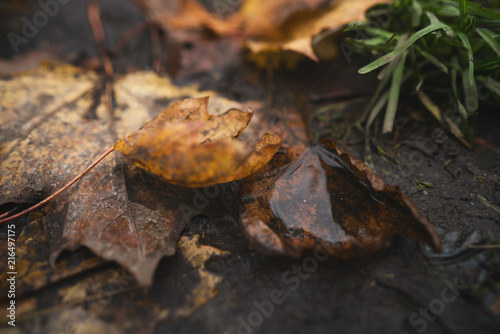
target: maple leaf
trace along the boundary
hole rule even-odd
[[[107,111],[105,98],[102,97],[102,83],[96,74],[68,65],[48,63],[41,67],[0,81],[0,93],[5,103],[0,122],[1,149],[0,158],[0,203],[34,203],[61,186],[61,180],[69,180],[99,152],[115,143],[117,138],[124,137],[157,114],[168,102],[187,96],[212,96],[214,110],[225,107],[229,102],[208,91],[200,92],[196,86],[176,87],[167,79],[148,72],[138,72],[116,79],[113,87],[116,106],[112,115]],[[92,172],[48,205],[43,219],[51,252],[52,265],[63,250],[85,246],[101,257],[118,262],[132,272],[141,284],[149,285],[158,262],[164,256],[174,254],[176,241],[186,222],[199,211],[191,207],[196,194],[191,190],[166,184],[151,177],[129,163],[123,156],[115,155],[98,164]]]
[[[59,332],[68,330],[67,324],[71,323],[71,329],[90,326],[93,333],[122,333],[133,329],[142,333],[153,333],[159,322],[172,321],[188,316],[218,295],[217,285],[222,281],[222,277],[207,270],[204,264],[211,258],[224,256],[229,253],[213,247],[200,244],[200,235],[179,237],[176,248],[178,255],[173,258],[168,268],[170,275],[160,275],[158,285],[145,289],[136,283],[133,276],[124,269],[96,257],[82,256],[82,252],[69,254],[55,269],[50,267],[47,255],[49,249],[41,221],[34,221],[27,224],[16,241],[16,277],[17,317],[27,319],[40,316],[40,312],[52,319],[39,328],[45,332]],[[45,288],[52,283],[51,300],[42,307],[35,301],[40,298],[28,293]],[[1,274],[0,291],[6,296],[9,289],[7,262],[0,264]],[[170,296],[183,296],[174,306],[157,297],[159,288]],[[92,275],[84,275],[63,284],[53,284],[89,269],[94,269]],[[183,273],[182,284],[175,284],[177,275],[172,275],[172,270]],[[6,239],[2,244],[7,255]],[[109,323],[109,318],[117,319],[114,323]]]
[[[265,254],[299,256],[306,250],[318,250],[340,258],[348,258],[364,256],[389,246],[393,237],[397,235],[408,236],[419,239],[439,250],[441,246],[441,241],[433,226],[426,217],[407,196],[402,193],[397,186],[385,186],[382,180],[366,165],[338,148],[334,141],[324,138],[318,144],[310,145],[302,123],[299,117],[289,118],[288,130],[285,134],[284,144],[285,150],[276,155],[268,165],[256,174],[244,180],[239,188],[242,199],[240,211],[240,225],[251,244],[255,249]]]
[[[98,267],[105,263],[104,259],[93,256],[90,252],[74,253],[70,253],[55,269],[51,267],[49,262],[50,254],[50,247],[41,220],[37,220],[28,223],[23,227],[22,231],[16,231],[18,236],[16,240],[16,270],[17,274],[16,283],[16,296],[23,296],[31,292],[36,291],[46,286],[88,270]],[[9,288],[7,281],[9,269],[7,262],[0,264],[0,291],[6,296]],[[0,244],[5,253],[1,253],[7,255],[8,246],[7,248],[8,239],[4,239]]]

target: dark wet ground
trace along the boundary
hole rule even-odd
[[[444,254],[434,254],[414,240],[399,239],[389,248],[362,260],[352,261],[324,260],[308,273],[301,266],[309,270],[307,257],[298,260],[263,256],[251,251],[237,224],[237,199],[234,194],[234,185],[225,187],[220,195],[227,211],[215,217],[198,216],[189,222],[184,235],[204,234],[200,242],[231,252],[228,256],[214,258],[208,262],[207,269],[223,277],[217,296],[188,317],[175,320],[162,320],[155,328],[156,333],[298,333],[500,333],[500,306],[494,307],[500,297],[500,250],[473,248],[469,245],[490,244],[500,241],[500,213],[484,203],[499,205],[500,114],[492,108],[483,105],[474,123],[475,137],[470,151],[442,131],[438,124],[431,122],[419,104],[409,100],[405,111],[410,111],[397,122],[398,137],[376,135],[374,141],[386,154],[373,154],[375,171],[389,184],[397,184],[421,209],[436,227],[444,242]],[[202,89],[212,89],[229,98],[239,100],[255,99],[266,100],[272,94],[274,107],[281,109],[293,103],[296,90],[310,102],[313,110],[327,104],[361,96],[374,90],[373,80],[354,74],[362,62],[349,64],[341,57],[331,63],[315,64],[306,60],[294,71],[275,70],[272,76],[264,70],[258,70],[239,58],[231,62],[215,62],[212,71],[198,72],[192,62],[180,70],[176,82],[180,84],[199,83]],[[31,50],[45,50],[60,59],[82,65],[93,64],[88,60],[97,57],[96,47],[86,17],[86,1],[70,1],[26,44],[19,47],[19,55],[25,55]],[[350,104],[344,112],[345,118],[313,122],[313,129],[323,135],[332,134],[342,148],[362,160],[365,155],[363,136],[354,128],[344,137],[354,113],[362,108],[362,104]],[[101,1],[102,19],[109,45],[114,45],[129,28],[144,18],[129,1]],[[173,306],[183,297],[176,295],[176,287],[186,274],[175,268],[179,258],[165,258],[157,270],[154,287],[148,292],[149,296],[164,305]],[[145,32],[132,40],[124,52],[113,59],[118,73],[151,68],[149,35]],[[46,313],[18,325],[22,333],[35,333],[43,328],[50,328],[51,314]],[[115,310],[135,299],[133,294],[123,293],[113,296],[110,304]],[[10,15],[4,31],[20,31],[20,18],[28,14]],[[40,308],[57,286],[53,286],[36,293]],[[140,314],[127,314],[137,332],[147,317]],[[284,294],[279,303],[269,303],[274,290],[280,290]],[[9,43],[2,37],[2,56],[11,56]],[[417,188],[417,180],[433,184],[432,188],[422,191]],[[188,52],[203,52],[203,48],[181,45]],[[100,319],[112,323],[119,318],[103,314]],[[187,280],[184,285],[197,283]]]

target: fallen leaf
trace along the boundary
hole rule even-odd
[[[304,131],[304,127],[298,117],[291,117],[287,127],[291,131],[285,134],[285,150],[276,155],[270,163],[258,173],[244,180],[240,188],[242,203],[240,209],[240,225],[253,248],[265,254],[299,256],[306,250],[319,250],[339,258],[350,258],[364,256],[389,246],[394,235],[407,236],[419,239],[439,250],[440,240],[433,226],[426,217],[407,196],[402,193],[397,186],[385,186],[380,178],[366,165],[338,148],[332,140],[322,139],[319,144],[309,145]]]
[[[84,275],[65,284],[54,285],[50,293],[50,299],[44,308],[37,307],[36,298],[18,298],[16,305],[16,325],[22,328],[27,321],[40,321],[39,330],[45,333],[69,332],[74,333],[122,333],[129,332],[154,333],[159,322],[168,323],[187,317],[218,295],[218,285],[222,280],[221,276],[207,270],[204,265],[209,259],[226,256],[228,252],[199,243],[199,235],[188,237],[182,236],[177,243],[177,255],[164,265],[155,285],[146,289],[136,283],[133,276],[122,268],[112,265],[94,270],[93,275]],[[6,324],[7,318],[2,320],[2,324]],[[182,280],[177,279],[182,275]]]
[[[225,108],[229,100],[216,97],[214,92],[199,91],[196,86],[179,87],[172,85],[168,79],[149,72],[137,72],[116,79],[113,86],[115,108],[112,115],[108,113],[100,79],[95,73],[71,66],[53,63],[47,63],[36,70],[5,78],[0,81],[0,94],[4,103],[0,121],[0,171],[0,204],[9,203],[27,204],[36,202],[52,193],[82,170],[100,152],[113,145],[117,138],[124,137],[155,116],[171,102],[186,97],[212,96],[212,109]],[[197,194],[190,190],[166,184],[151,177],[129,163],[123,156],[116,154],[104,160],[75,185],[46,206],[46,214],[43,218],[45,234],[51,250],[50,262],[54,268],[58,255],[65,249],[73,250],[84,245],[105,259],[118,262],[132,272],[142,285],[151,285],[154,271],[160,259],[175,252],[175,244],[186,222],[200,212],[193,204]]]
[[[390,2],[386,0],[307,0],[285,1],[245,0],[239,13],[243,23],[243,29],[246,35],[251,37],[245,42],[247,46],[253,53],[274,52],[289,50],[303,54],[313,60],[318,61],[317,53],[314,49],[314,44],[319,44],[317,39],[313,44],[313,38],[328,30],[328,35],[341,30],[343,26],[349,23],[365,19],[365,11],[376,4]],[[335,54],[333,43],[331,50],[320,50],[324,54],[332,58]]]
[[[50,246],[44,231],[41,220],[37,220],[28,223],[23,229],[16,241],[16,293],[19,297],[31,292],[36,291],[48,285],[97,267],[103,265],[107,261],[84,252],[77,252],[71,253],[59,262],[56,268],[51,267],[49,262],[50,252]],[[6,263],[0,263],[0,291],[2,291],[2,296],[7,296],[8,287],[7,274],[9,271]],[[7,239],[0,245],[3,255],[7,256]]]
[[[237,140],[252,118],[252,113],[229,108],[225,113],[215,116],[208,113],[209,97],[194,99],[189,99],[176,102],[150,122],[124,139],[117,142],[114,146],[138,166],[163,179],[169,183],[187,187],[203,187],[238,180],[248,176],[260,169],[270,160],[281,145],[281,136],[272,134],[267,134],[255,144],[252,151],[242,143]]]
[[[239,25],[238,20],[232,19],[228,20],[224,20],[216,14],[211,13],[201,4],[195,0],[175,0],[171,1],[153,0],[144,0],[140,1],[145,5],[147,11],[153,21],[155,21],[167,31],[184,30],[192,30],[208,29],[219,35],[225,35],[236,31]]]
[[[232,38],[239,34],[240,20],[236,17],[225,19],[215,13],[211,13],[204,5],[195,0],[171,0],[167,1],[157,0],[136,0],[147,16],[149,20],[166,32],[165,42],[168,53],[168,72],[173,76],[187,76],[202,72],[218,72],[230,66],[240,66],[243,52],[239,38]]]
[[[293,67],[299,59],[294,55],[283,51],[290,51],[304,55],[315,61],[331,59],[337,55],[336,37],[341,33],[344,26],[355,21],[365,20],[365,11],[376,4],[391,2],[387,0],[299,0],[289,1],[243,0],[240,10],[224,19],[210,12],[202,5],[194,0],[164,2],[156,0],[146,0],[147,10],[152,19],[156,21],[168,31],[174,31],[174,39],[187,41],[185,31],[207,29],[220,37],[237,35],[237,31],[244,39],[244,45],[253,53],[248,57],[260,65],[265,65],[269,59],[273,62],[285,61],[289,67]],[[276,53],[280,54],[279,60],[276,60]]]

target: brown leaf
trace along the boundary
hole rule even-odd
[[[297,117],[294,124],[288,124],[288,128],[297,131],[287,133],[285,144],[289,147],[281,154],[277,154],[269,164],[260,172],[243,181],[240,191],[243,200],[240,209],[240,224],[251,244],[257,250],[266,254],[299,256],[306,250],[314,250],[319,247],[322,251],[339,258],[349,258],[363,256],[389,246],[393,237],[397,235],[408,236],[419,239],[439,250],[441,246],[439,238],[433,226],[415,204],[395,186],[384,186],[383,181],[363,163],[338,148],[334,142],[328,139],[322,139],[319,144],[310,146],[304,145],[306,137]]]
[[[72,178],[100,153],[115,142],[114,129],[119,137],[124,137],[154,116],[169,103],[183,97],[213,96],[213,109],[220,113],[230,101],[215,96],[213,92],[199,92],[196,86],[176,87],[169,80],[148,72],[139,72],[115,79],[114,94],[116,106],[112,116],[107,112],[98,76],[94,73],[66,65],[48,63],[40,68],[0,80],[0,93],[4,107],[0,120],[0,171],[0,203],[33,203],[53,192]],[[116,154],[104,160],[90,173],[48,205],[43,220],[47,240],[50,245],[52,266],[62,250],[86,246],[101,257],[118,262],[132,272],[141,284],[150,285],[158,261],[164,256],[175,253],[175,244],[185,223],[198,212],[193,206],[193,192],[159,182],[132,165],[121,155]]]
[[[38,331],[45,333],[123,333],[127,332],[142,333],[154,333],[158,323],[174,322],[190,315],[218,295],[218,284],[222,281],[222,277],[206,269],[205,264],[209,259],[226,256],[227,252],[199,243],[199,234],[191,237],[181,237],[177,243],[177,255],[164,265],[157,284],[149,288],[144,288],[136,283],[133,276],[122,268],[112,265],[95,269],[91,275],[83,275],[73,280],[69,280],[62,284],[52,285],[49,298],[41,303],[40,296],[19,299],[20,294],[16,303],[16,320],[24,325],[29,321],[39,321]],[[5,326],[8,319],[4,317],[1,324]],[[178,279],[182,274],[182,280]]]
[[[365,11],[376,4],[391,2],[387,0],[295,0],[291,1],[281,0],[270,1],[264,0],[244,0],[239,11],[224,19],[208,11],[205,7],[195,0],[182,0],[166,2],[155,0],[145,0],[149,15],[168,31],[174,31],[174,35],[183,36],[178,39],[185,40],[187,34],[176,34],[181,31],[208,29],[218,36],[234,35],[238,30],[245,38],[245,45],[252,52],[251,59],[259,64],[267,63],[259,58],[274,60],[275,53],[285,51],[292,51],[306,56],[313,60],[330,59],[336,55],[337,51],[333,38],[338,35],[346,24],[365,19]],[[296,63],[296,57],[285,53],[284,57],[291,67]]]
[[[239,24],[238,20],[233,19],[229,20],[224,20],[216,15],[211,13],[201,4],[195,0],[173,0],[169,1],[155,0],[142,0],[141,2],[145,4],[147,10],[150,15],[152,20],[156,21],[168,31],[177,30],[186,30],[193,29],[197,30],[205,28],[210,30],[219,35],[224,35],[231,32],[235,32]]]
[[[38,290],[46,286],[88,270],[99,266],[107,262],[102,259],[83,252],[73,253],[61,260],[56,269],[52,268],[49,262],[50,246],[44,231],[41,219],[27,224],[22,231],[16,241],[16,294],[19,298],[27,293]],[[6,261],[5,263],[0,263],[0,289],[4,299],[7,295],[8,289],[7,272],[9,272]],[[2,255],[7,256],[7,239],[0,246],[2,251]]]
[[[140,129],[115,144],[115,148],[123,153],[138,166],[161,178],[170,183],[186,187],[203,187],[238,180],[248,176],[260,169],[270,160],[281,144],[281,137],[273,134],[267,134],[255,144],[252,152],[238,139],[252,117],[252,113],[233,109],[227,110],[224,114],[213,116],[208,113],[208,107],[209,97],[194,99],[188,99],[176,102]]]

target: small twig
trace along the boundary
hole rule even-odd
[[[53,194],[48,197],[44,200],[33,206],[19,213],[0,220],[0,224],[7,222],[20,217],[38,208],[47,203],[67,189],[80,179],[98,164],[102,160],[109,154],[114,151],[114,147],[110,147],[99,157],[89,166],[82,172],[74,178],[62,188],[57,191]]]
[[[160,32],[161,29],[164,32],[168,40],[168,33],[166,29],[157,24],[158,20],[155,20],[152,15],[152,11],[149,5],[145,1],[141,0],[134,0],[134,2],[139,9],[143,12],[146,18],[145,22],[149,30],[151,40],[152,48],[152,57],[153,59],[152,68],[156,73],[160,73],[162,69],[161,45]],[[165,47],[167,47],[168,41],[164,40]]]
[[[155,25],[151,24],[149,26],[149,30],[151,38],[152,48],[153,66],[153,70],[157,73],[161,73],[161,51],[160,36],[158,28]]]
[[[107,53],[106,49],[105,36],[102,24],[100,18],[100,11],[99,6],[95,0],[89,2],[88,11],[88,16],[89,20],[98,48],[103,64],[106,75],[111,78],[113,75],[113,69],[111,61]]]
[[[100,19],[100,10],[96,0],[92,0],[89,2],[88,13],[88,17],[99,51],[106,75],[105,87],[106,107],[107,108],[110,120],[111,128],[114,137],[116,138],[113,117],[113,91],[112,82],[114,74],[112,63],[106,49],[105,36],[101,20]]]

